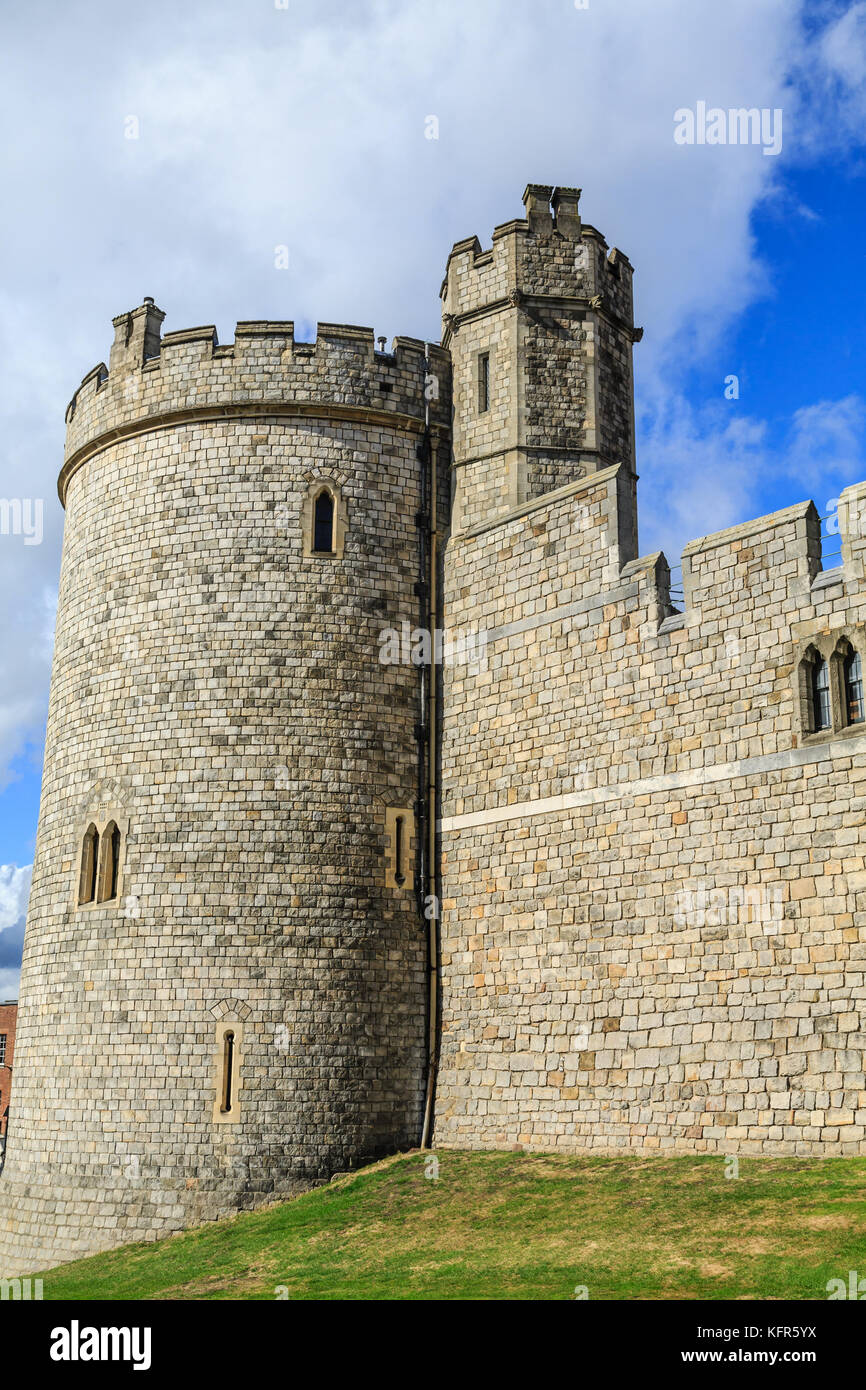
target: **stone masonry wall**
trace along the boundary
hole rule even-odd
[[[451,536],[445,565],[447,622],[488,629],[486,663],[445,670],[443,772],[443,1039],[435,1140],[444,1146],[667,1149],[774,1154],[861,1154],[866,1138],[866,873],[862,836],[866,730],[863,724],[814,735],[804,726],[795,669],[806,644],[845,634],[866,658],[866,599],[862,562],[851,551],[838,574],[819,574],[818,514],[809,503],[694,543],[684,554],[687,611],[672,614],[663,556],[633,559],[611,547],[624,499],[613,468],[515,509],[504,519]]]

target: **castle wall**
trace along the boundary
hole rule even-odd
[[[866,1129],[863,1050],[866,1045],[866,882],[862,836],[866,733],[861,723],[836,734],[808,734],[798,700],[797,660],[807,642],[845,632],[865,654],[866,624],[862,563],[850,550],[839,576],[819,574],[819,523],[810,503],[694,543],[685,553],[686,614],[672,614],[663,556],[632,559],[615,549],[618,471],[613,468],[517,508],[506,518],[452,535],[445,564],[447,622],[487,628],[486,662],[445,670],[443,772],[443,1031],[435,1139],[442,1145],[660,1149],[810,1155],[862,1153]]]
[[[425,1064],[426,938],[410,875],[400,886],[387,875],[389,811],[416,806],[418,669],[379,663],[381,627],[418,613],[420,471],[417,450],[424,419],[424,358],[420,343],[374,358],[370,332],[329,333],[300,354],[282,325],[241,335],[230,354],[205,338],[177,336],[141,367],[153,312],[137,312],[129,353],[116,353],[110,376],[91,375],[71,411],[68,463],[60,483],[67,510],[39,833],[25,944],[14,1108],[0,1187],[0,1268],[24,1272],[129,1240],[146,1239],[285,1194],[419,1139]],[[120,900],[76,906],[81,833],[100,806],[126,825]],[[312,480],[325,478],[337,487],[346,530],[339,559],[305,554],[303,526]],[[237,1119],[219,1120],[216,1033],[226,1019],[237,1035]],[[440,353],[441,417],[447,418],[447,378]]]

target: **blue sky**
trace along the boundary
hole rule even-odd
[[[36,822],[62,524],[54,486],[62,455],[64,407],[82,376],[109,352],[112,317],[152,294],[167,313],[165,331],[213,321],[228,341],[237,320],[261,317],[368,323],[379,333],[439,338],[438,290],[450,244],[474,232],[487,245],[494,225],[519,214],[526,181],[581,185],[583,216],[626,252],[636,267],[636,309],[646,337],[636,350],[641,549],[663,548],[674,565],[686,540],[812,496],[820,509],[847,484],[865,476],[866,399],[861,344],[866,276],[866,0],[591,0],[586,10],[566,0],[253,0],[158,0],[133,8],[107,0],[73,0],[61,7],[24,6],[4,18],[0,51],[0,174],[11,216],[0,227],[4,274],[0,283],[0,496],[43,500],[45,533],[39,546],[0,534],[0,996],[13,994]],[[699,103],[783,111],[783,149],[774,158],[755,146],[681,146],[674,142],[674,112]],[[289,270],[276,270],[274,247],[289,247]],[[739,399],[725,400],[724,379],[739,376]],[[439,122],[438,139],[426,138],[430,114]]]
[[[703,395],[711,396],[729,371],[739,374],[741,396],[733,409],[768,418],[782,433],[796,410],[815,399],[838,399],[864,390],[863,313],[866,290],[866,185],[863,172],[829,164],[820,170],[795,168],[786,176],[787,198],[784,205],[757,206],[751,220],[758,259],[764,264],[766,277],[762,295],[731,324],[716,352],[697,362],[683,379],[683,388],[697,406]],[[789,496],[787,482],[782,492],[771,490],[764,494],[772,506],[784,505]]]
[[[674,459],[694,472],[701,466],[701,441],[705,459],[726,460],[717,475],[730,499],[743,495],[716,523],[699,490],[694,526],[685,528],[694,535],[812,498],[823,516],[841,488],[866,476],[866,385],[862,339],[866,289],[866,164],[831,153],[819,168],[795,164],[784,170],[781,190],[752,209],[753,261],[761,270],[752,300],[705,349],[682,361],[676,385],[693,431],[687,460],[675,446]],[[651,503],[650,527],[642,526],[642,549],[664,548],[672,565],[685,538],[676,514],[677,486],[673,468],[662,456],[676,434],[664,419],[660,431],[655,426],[658,395],[645,399],[638,429],[638,466],[643,482],[642,501]],[[726,399],[725,383],[729,373],[738,376],[738,399]]]

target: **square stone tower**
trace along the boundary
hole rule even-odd
[[[501,515],[515,506],[603,468],[621,464],[633,479],[635,469],[632,346],[642,335],[633,324],[632,267],[627,257],[615,248],[611,253],[598,230],[580,221],[579,189],[529,184],[524,194],[525,218],[510,221],[494,229],[491,249],[483,252],[476,236],[458,242],[450,253],[443,289],[443,344],[452,354],[454,389],[454,530],[465,530]],[[636,554],[636,536],[625,548]]]

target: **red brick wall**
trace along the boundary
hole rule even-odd
[[[5,1136],[11,1084],[13,1060],[18,1002],[0,1004],[0,1040],[5,1035],[6,1042],[4,1064],[0,1066],[0,1136]]]

